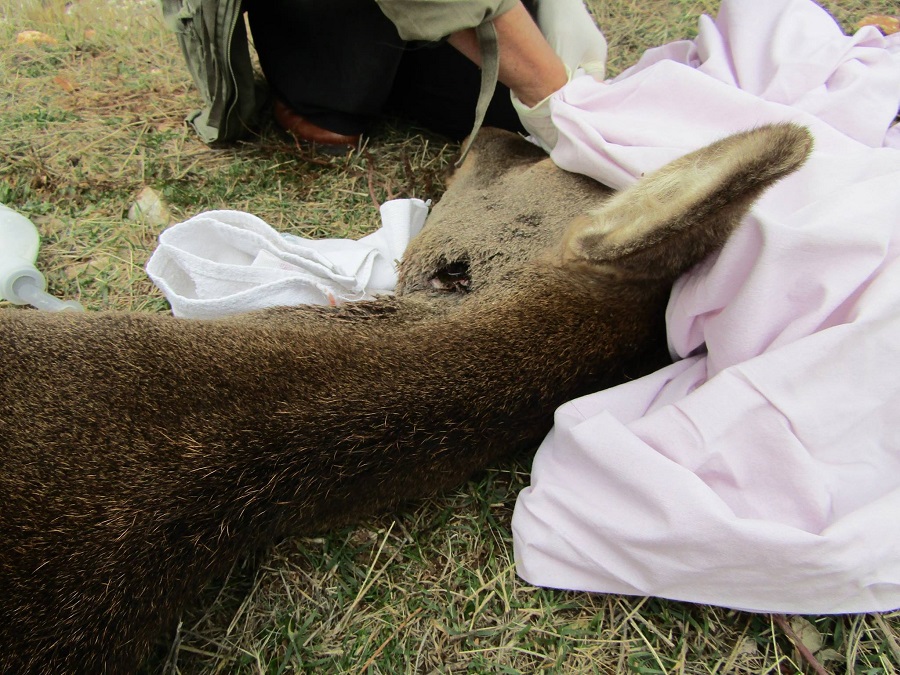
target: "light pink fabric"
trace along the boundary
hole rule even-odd
[[[517,572],[530,583],[561,588],[657,596],[751,610],[806,613],[861,612],[900,608],[900,128],[889,128],[900,103],[900,35],[885,38],[869,27],[848,38],[822,9],[808,0],[723,0],[717,21],[703,17],[698,38],[649,51],[636,66],[608,84],[576,77],[550,103],[560,138],[551,156],[562,168],[590,175],[618,189],[678,156],[730,133],[785,119],[807,125],[817,138],[815,152],[805,167],[766,193],[722,252],[678,281],[668,308],[669,345],[681,361],[649,377],[568,403],[558,410],[555,426],[535,458],[531,486],[520,494],[513,521]]]

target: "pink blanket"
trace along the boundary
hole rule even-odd
[[[773,121],[790,120],[810,127],[817,146],[807,166],[767,192],[722,252],[677,283],[668,310],[669,341],[678,362],[652,376],[567,403],[557,411],[555,427],[536,455],[531,486],[519,496],[513,521],[518,574],[531,583],[561,588],[656,596],[758,611],[809,613],[862,612],[900,608],[900,126],[891,126],[900,104],[900,34],[885,38],[873,27],[848,38],[825,12],[809,0],[724,0],[717,20],[702,18],[698,38],[654,49],[618,79],[601,84],[586,76],[573,79],[550,103],[560,138],[551,156],[562,168],[588,174],[618,189],[676,157],[730,133]]]

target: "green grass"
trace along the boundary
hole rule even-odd
[[[242,561],[225,581],[206,589],[202,606],[185,616],[176,640],[162,641],[148,672],[191,673],[537,673],[812,673],[776,617],[652,599],[561,592],[531,587],[515,577],[509,524],[516,494],[529,483],[525,462],[493,470],[454,493],[323,537],[291,540]],[[378,226],[376,203],[395,196],[439,197],[457,146],[418,130],[385,123],[373,135],[364,151],[331,158],[307,155],[268,127],[255,139],[224,149],[209,149],[183,126],[183,117],[200,103],[173,37],[163,28],[156,4],[82,0],[67,7],[61,0],[9,0],[0,12],[0,199],[33,218],[44,237],[39,263],[56,295],[79,298],[89,309],[167,310],[167,304],[142,271],[162,226],[125,217],[138,192],[148,185],[165,197],[175,223],[208,208],[236,208],[255,213],[278,229],[314,237],[359,236]],[[816,658],[830,673],[891,674],[900,672],[900,613],[891,614],[789,618],[790,630],[817,644]],[[716,13],[714,0],[592,0],[591,8],[610,41],[610,74],[618,73],[650,46],[694,35],[699,12]],[[848,30],[867,13],[897,11],[892,1],[826,3]],[[19,45],[14,36],[24,29],[40,30],[56,39],[56,44]]]

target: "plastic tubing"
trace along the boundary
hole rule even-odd
[[[46,293],[46,280],[35,266],[40,241],[37,230],[32,222],[24,216],[0,203],[0,298],[19,305],[28,304],[45,311],[83,311],[83,307],[76,301],[64,301]]]

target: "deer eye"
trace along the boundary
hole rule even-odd
[[[435,290],[458,293],[466,293],[470,291],[470,276],[469,263],[466,259],[449,263],[438,269],[432,276],[429,281],[430,287]]]

